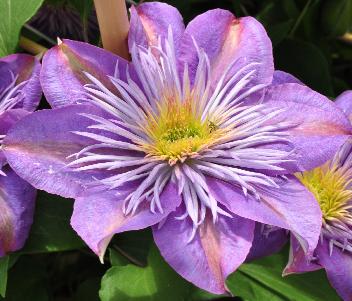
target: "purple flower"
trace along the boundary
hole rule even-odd
[[[301,181],[314,195],[321,208],[323,216],[323,224],[321,232],[321,238],[314,252],[314,258],[307,258],[295,238],[291,237],[291,249],[289,262],[284,272],[286,274],[296,273],[316,270],[321,268],[325,269],[330,282],[344,300],[348,301],[352,300],[352,189],[351,185],[352,175],[352,140],[348,140],[340,149],[331,160],[323,165],[312,170],[296,175]],[[337,98],[336,103],[346,114],[351,121],[352,113],[352,91],[347,91]]]
[[[321,226],[321,212],[313,196],[292,174],[319,166],[328,160],[346,140],[351,132],[351,126],[341,111],[325,97],[299,84],[280,84],[280,73],[271,87],[274,72],[271,43],[260,23],[250,17],[237,19],[228,11],[212,10],[195,18],[185,29],[180,15],[174,8],[162,3],[147,3],[131,9],[131,30],[129,36],[131,63],[101,49],[82,43],[67,40],[48,51],[44,58],[41,79],[44,93],[54,109],[37,112],[21,120],[6,137],[4,150],[11,166],[34,187],[75,199],[74,211],[71,222],[73,227],[95,253],[102,257],[113,234],[152,226],[154,239],[164,258],[180,275],[203,289],[220,294],[226,291],[225,280],[245,259],[251,248],[256,221],[292,231],[299,240],[308,256],[312,253],[318,242]]]
[[[8,251],[14,251],[20,249],[23,245],[27,237],[32,222],[36,192],[35,189],[17,175],[8,165],[2,150],[2,142],[8,131],[16,122],[25,116],[36,108],[41,97],[41,90],[39,82],[40,63],[35,58],[28,55],[20,54],[16,55],[11,55],[0,59],[0,162],[0,257],[5,255]]]

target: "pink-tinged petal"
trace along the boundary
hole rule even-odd
[[[309,257],[313,252],[318,242],[320,234],[322,222],[322,214],[320,208],[313,195],[294,177],[288,175],[287,180],[282,180],[279,189],[268,191],[258,191],[261,197],[260,201],[250,196],[244,196],[243,192],[236,187],[223,181],[213,178],[208,178],[207,182],[211,192],[217,201],[221,203],[235,214],[255,221],[289,230],[299,239]]]
[[[179,59],[182,64],[187,63],[190,69],[191,78],[194,78],[196,69],[198,64],[198,56],[193,38],[200,49],[204,49],[210,60],[212,76],[212,80],[215,85],[229,65],[235,61],[238,60],[231,70],[229,76],[234,75],[241,67],[254,62],[261,63],[256,67],[257,71],[253,76],[251,84],[270,84],[272,81],[274,69],[272,50],[272,44],[263,26],[252,17],[236,18],[231,12],[220,9],[214,9],[198,16],[187,25],[184,36],[181,43],[181,55]]]
[[[13,110],[6,111],[1,114],[0,115],[0,135],[6,135],[9,129],[17,122],[22,118],[27,115],[29,114],[29,112],[22,109],[11,109]],[[6,158],[2,150],[0,150],[0,168],[6,164]]]
[[[5,167],[1,170],[6,173],[6,176],[0,176],[0,257],[11,251],[15,251],[22,248],[27,238],[32,223],[34,210],[36,193],[35,189],[18,176],[8,167]]]
[[[330,256],[329,245],[326,240],[321,244],[319,244],[316,251],[318,258],[319,262],[325,269],[330,283],[341,297],[345,301],[352,301],[352,258],[351,254],[347,251],[343,251],[335,246]]]
[[[294,147],[291,159],[295,161],[295,167],[290,163],[290,172],[309,170],[321,165],[333,157],[334,155],[352,133],[352,128],[350,122],[339,108],[331,101],[324,96],[316,92],[305,86],[296,84],[283,84],[269,87],[265,95],[264,102],[270,107],[276,108],[283,111],[267,123],[275,125],[280,121],[286,121],[293,125],[288,129],[289,137]],[[287,148],[288,146],[278,145],[277,148]]]
[[[177,50],[184,31],[184,25],[182,17],[177,9],[165,3],[157,2],[152,2],[150,3],[142,3],[136,7],[132,6],[131,9],[130,30],[128,40],[129,47],[131,52],[134,44],[138,46],[148,47],[149,46],[157,46],[159,37],[163,40],[168,37],[168,31],[169,27],[172,29],[176,52]]]
[[[277,85],[289,83],[295,83],[299,84],[304,85],[301,81],[292,75],[283,71],[277,70],[274,72],[272,85]]]
[[[352,91],[350,90],[348,91],[346,91],[341,94],[336,98],[335,103],[340,109],[342,109],[345,114],[351,119],[350,117],[352,113]]]
[[[183,277],[197,286],[212,293],[218,294],[222,294],[227,291],[225,281],[228,275],[236,270],[244,261],[250,249],[254,230],[255,223],[249,220],[236,216],[232,218],[219,216],[215,225],[208,214],[203,224],[200,225],[196,234],[193,239],[189,241],[192,230],[192,223],[189,218],[182,220],[175,219],[184,213],[184,209],[181,205],[176,211],[170,215],[161,227],[157,225],[153,227],[153,231],[154,239],[163,257],[170,265],[174,269]]]
[[[163,213],[157,212],[153,214],[150,210],[150,206],[148,202],[144,202],[140,205],[135,214],[131,214],[126,216],[123,212],[123,203],[126,196],[137,186],[129,184],[125,187],[117,192],[115,191],[109,191],[101,193],[96,193],[88,194],[76,198],[75,202],[73,215],[71,221],[72,226],[75,230],[93,251],[102,259],[108,244],[114,234],[133,230],[137,230],[145,228],[155,224],[166,218],[170,212],[174,211],[181,204],[181,199],[174,184],[168,183],[160,196]]]
[[[257,222],[255,228],[254,237],[251,249],[245,261],[250,261],[273,254],[279,252],[286,243],[287,243],[289,235],[287,230],[282,229],[265,225],[258,223]]]
[[[26,82],[20,90],[24,98],[22,102],[18,105],[16,107],[24,109],[28,111],[34,111],[38,105],[42,94],[42,92],[39,80],[39,76],[41,68],[39,61],[35,57],[25,54],[14,54],[0,59],[0,75],[1,81],[3,81],[8,85],[11,81],[11,71],[12,75],[18,77],[16,81],[16,85],[26,81]],[[0,89],[1,91],[2,83]]]
[[[307,258],[306,254],[297,240],[294,236],[291,236],[290,243],[290,248],[289,259],[287,264],[283,272],[284,276],[295,273],[303,273],[318,270],[322,268],[322,267],[315,259],[311,259]],[[318,246],[320,243],[319,241]]]
[[[23,118],[10,129],[4,140],[3,149],[9,163],[16,172],[20,176],[38,189],[42,189],[52,193],[61,195],[65,197],[74,197],[86,188],[86,184],[91,182],[94,176],[99,178],[100,172],[87,172],[83,173],[74,171],[66,165],[70,162],[67,157],[79,151],[86,146],[92,143],[90,139],[78,135],[73,133],[75,131],[85,131],[87,126],[91,125],[94,122],[80,115],[81,113],[94,114],[101,114],[98,108],[88,105],[72,105],[61,108],[35,112]]]
[[[64,40],[63,42],[47,51],[43,59],[43,67],[40,75],[40,79],[45,96],[48,101],[53,108],[76,103],[83,103],[86,99],[84,85],[90,82],[83,72],[88,72],[99,80],[108,88],[112,91],[116,91],[108,76],[114,76],[115,70],[119,70],[121,80],[126,80],[126,69],[129,63],[124,59],[119,57],[101,48],[90,45],[86,43],[68,40]]]

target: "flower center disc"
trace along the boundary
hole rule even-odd
[[[301,174],[296,175],[298,178],[314,195],[319,204],[323,214],[323,219],[325,222],[341,220],[350,215],[350,200],[352,200],[352,192],[349,188],[351,181],[342,171],[335,168],[330,168],[327,166],[322,166],[310,171],[305,172]]]
[[[179,161],[184,162],[187,158],[196,156],[200,151],[207,148],[219,135],[219,131],[214,123],[208,120],[202,121],[199,112],[198,114],[190,101],[183,103],[176,101],[168,101],[166,105],[160,108],[158,116],[150,116],[147,126],[144,128],[151,139],[152,143],[145,146],[148,155],[158,157],[165,160],[168,160],[170,165],[174,165]]]

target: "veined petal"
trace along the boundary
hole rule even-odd
[[[35,189],[17,175],[7,166],[2,169],[6,174],[6,176],[0,176],[0,253],[0,257],[11,251],[15,251],[23,247],[28,235],[33,218],[36,193]]]
[[[286,243],[287,243],[289,235],[287,230],[282,229],[261,224],[262,223],[256,223],[254,234],[254,238],[253,240],[251,249],[245,261],[250,261],[273,254],[279,252]]]
[[[275,70],[274,72],[272,85],[277,85],[289,83],[295,83],[304,85],[301,81],[292,75],[286,72],[279,70]]]
[[[283,272],[284,276],[295,273],[301,273],[313,271],[321,269],[322,267],[317,260],[313,260],[307,257],[304,251],[301,246],[297,240],[294,236],[291,236],[290,243],[290,248],[289,259],[287,264]],[[319,246],[320,242],[318,242]]]
[[[144,202],[133,215],[131,214],[125,215],[123,212],[123,205],[125,197],[138,187],[136,185],[126,184],[124,188],[117,191],[113,191],[93,193],[88,193],[83,196],[76,198],[75,202],[73,215],[71,221],[72,226],[92,250],[102,259],[108,244],[114,234],[134,230],[142,229],[155,224],[166,218],[170,212],[174,211],[178,207],[181,202],[181,197],[177,194],[177,190],[175,185],[169,182],[161,194],[163,213],[151,213],[149,203]]]
[[[184,31],[184,25],[182,17],[176,8],[165,3],[157,2],[152,2],[150,3],[142,3],[136,7],[132,6],[130,11],[131,13],[130,28],[128,40],[129,47],[131,53],[133,44],[147,48],[150,46],[157,46],[159,37],[162,39],[167,39],[169,27],[172,29],[176,53],[182,36]]]
[[[13,110],[6,111],[1,114],[0,115],[0,144],[2,143],[2,139],[7,133],[10,128],[19,120],[25,116],[29,114],[29,112],[22,109],[11,109]],[[1,148],[0,151],[0,170],[2,166],[6,164],[6,158]]]
[[[87,72],[101,81],[108,88],[115,92],[115,89],[108,76],[115,76],[126,81],[126,70],[128,63],[126,60],[103,49],[90,45],[86,43],[68,40],[63,40],[63,42],[47,51],[43,59],[43,65],[40,78],[44,93],[48,101],[53,108],[71,104],[84,102],[87,98],[85,92],[84,85],[91,82],[82,72]]]
[[[252,85],[265,84],[271,84],[274,70],[272,51],[272,45],[262,25],[252,17],[236,18],[231,12],[220,9],[214,9],[198,16],[187,25],[184,36],[180,45],[181,49],[180,61],[182,66],[185,63],[189,66],[191,79],[194,79],[198,63],[198,55],[195,42],[199,48],[203,49],[209,58],[212,72],[211,77],[214,86],[216,85],[226,69],[233,63],[232,67],[228,75],[229,78],[244,66],[254,62],[259,63],[256,67],[257,71],[253,76]]]
[[[350,90],[348,91],[346,91],[341,94],[336,98],[335,102],[338,107],[343,110],[343,112],[350,118],[351,113],[352,115],[352,91]]]
[[[234,186],[223,181],[208,177],[207,182],[211,192],[217,200],[228,208],[232,212],[237,215],[262,223],[275,226],[289,230],[299,239],[309,257],[313,252],[318,242],[320,234],[322,222],[322,214],[320,208],[313,195],[294,177],[288,176],[286,180],[281,183],[279,189],[274,189],[263,191],[257,190],[261,197],[259,201],[249,195],[245,197],[242,191]]]
[[[16,108],[22,108],[28,111],[34,111],[38,105],[41,97],[42,93],[41,87],[39,81],[39,76],[41,65],[38,60],[34,57],[26,54],[14,54],[0,59],[0,77],[2,82],[0,85],[0,92],[2,87],[3,83],[8,84],[12,81],[12,76],[17,77],[16,84],[17,85],[25,81],[27,82],[19,89],[24,98],[20,103],[16,105]]]
[[[319,243],[316,250],[316,253],[320,264],[325,268],[329,281],[334,288],[344,301],[352,301],[352,258],[351,253],[345,252],[338,248],[334,248],[330,256],[329,244],[326,239],[323,243]]]
[[[99,178],[100,171],[83,173],[75,172],[72,168],[65,166],[70,162],[67,157],[78,152],[87,145],[92,144],[91,139],[72,133],[75,131],[85,131],[87,127],[95,122],[79,114],[83,113],[92,114],[100,114],[99,109],[89,105],[72,105],[61,108],[35,112],[23,118],[11,128],[4,140],[3,149],[9,163],[16,172],[24,179],[37,188],[66,197],[74,197],[85,189],[87,183],[90,183],[94,177]]]
[[[225,281],[228,275],[236,270],[244,261],[250,249],[253,236],[255,222],[236,216],[231,218],[220,215],[215,225],[208,214],[204,222],[200,225],[192,241],[189,241],[193,225],[189,218],[182,220],[175,219],[185,211],[182,205],[181,207],[169,216],[165,222],[161,227],[155,226],[153,228],[154,239],[164,259],[183,277],[197,286],[212,293],[221,294],[227,291]]]
[[[283,84],[269,87],[263,101],[268,105],[275,108],[282,109],[282,112],[268,122],[273,125],[280,121],[286,120],[293,125],[288,131],[290,140],[294,146],[294,150],[291,159],[295,160],[297,167],[290,166],[291,172],[303,171],[311,169],[321,165],[331,158],[352,133],[351,125],[348,119],[334,103],[322,95],[305,86],[296,84]],[[284,148],[285,146],[278,145],[278,148]]]

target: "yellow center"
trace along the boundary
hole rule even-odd
[[[171,100],[163,102],[163,106],[159,108],[157,117],[149,113],[148,123],[143,127],[153,142],[149,145],[143,145],[149,156],[155,156],[168,161],[172,165],[178,162],[194,156],[202,150],[207,148],[209,145],[214,143],[221,133],[220,129],[214,123],[209,120],[202,121],[200,115],[197,111],[192,101],[187,101],[183,102],[172,99]]]
[[[319,204],[323,214],[323,218],[324,222],[340,220],[350,215],[349,210],[352,208],[349,202],[352,198],[352,190],[348,189],[351,182],[342,171],[336,168],[331,168],[327,165],[324,165],[313,170],[298,174],[296,174],[297,178],[313,193]]]

